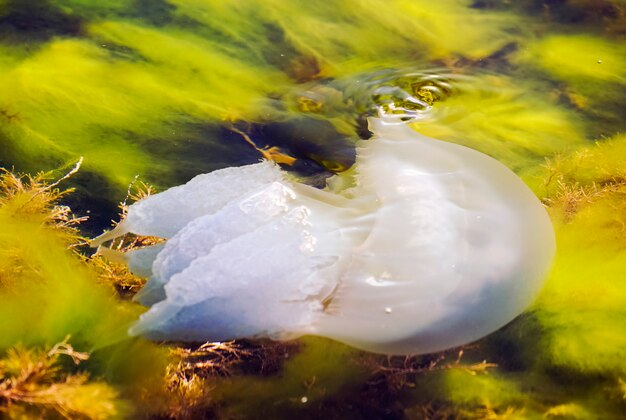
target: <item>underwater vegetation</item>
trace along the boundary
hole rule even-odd
[[[0,0],[0,167],[5,168],[0,177],[0,411],[7,418],[392,418],[492,418],[619,419],[626,413],[626,58],[626,3],[622,0],[453,0],[265,1],[153,0]],[[129,300],[146,281],[128,272],[125,266],[91,254],[83,244],[118,219],[118,203],[126,200],[130,185],[152,184],[158,192],[217,169],[251,164],[268,157],[306,182],[319,187],[336,172],[350,174],[356,142],[369,136],[365,121],[380,110],[414,113],[412,128],[421,134],[470,147],[497,159],[521,176],[549,211],[558,245],[553,268],[532,307],[506,326],[477,342],[445,352],[413,357],[388,357],[364,353],[327,339],[307,336],[294,342],[238,341],[231,343],[156,343],[126,336],[127,329],[146,309]],[[151,244],[152,238],[128,237],[118,246],[132,249]],[[79,172],[70,170],[84,156]]]
[[[553,34],[532,42],[517,58],[520,62],[528,63],[531,69],[546,72],[561,88],[563,98],[587,117],[593,124],[588,129],[591,135],[610,137],[614,130],[622,131],[625,114],[623,103],[623,96],[626,89],[626,47],[623,40],[610,41],[593,35]]]
[[[1,330],[0,385],[0,408],[8,418],[32,418],[54,416],[97,418],[121,417],[132,413],[131,402],[144,398],[141,393],[159,394],[158,386],[151,385],[163,377],[169,356],[167,351],[143,340],[125,340],[124,328],[138,315],[138,308],[118,299],[111,283],[106,282],[101,266],[87,261],[73,249],[83,241],[75,227],[80,220],[73,217],[66,206],[57,205],[57,201],[69,191],[61,192],[54,183],[45,183],[43,176],[29,177],[3,172],[0,177],[0,218],[2,229],[0,233],[0,301]]]
[[[103,1],[96,6],[81,1],[7,1],[0,8],[0,32],[6,34],[7,42],[1,44],[0,77],[2,127],[0,141],[5,151],[2,162],[33,173],[39,169],[29,164],[36,161],[50,169],[85,155],[84,170],[97,173],[118,189],[128,184],[138,172],[160,185],[174,185],[176,168],[165,158],[177,150],[171,143],[199,143],[209,154],[217,139],[190,132],[189,124],[215,125],[230,120],[260,121],[284,112],[270,105],[294,82],[349,75],[372,68],[396,67],[458,53],[473,58],[486,56],[504,45],[508,40],[494,35],[513,19],[456,6],[460,2],[448,0],[425,8],[428,2],[398,1],[386,5],[387,14],[376,13],[377,1],[364,2],[356,8],[351,2],[311,6],[304,2],[247,2],[220,5],[202,1],[159,2],[162,6],[144,7],[139,2]],[[451,39],[447,26],[467,27],[468,37]],[[468,30],[482,24],[482,31]],[[370,31],[373,26],[379,27],[379,32]],[[158,18],[158,27],[151,21]]]

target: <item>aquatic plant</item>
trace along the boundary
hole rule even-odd
[[[174,364],[166,373],[167,362],[172,361],[169,350],[140,339],[127,339],[126,330],[129,323],[138,316],[141,308],[118,299],[109,279],[103,272],[107,263],[102,260],[96,264],[77,253],[75,249],[83,240],[75,227],[80,220],[73,217],[68,207],[56,203],[69,192],[58,189],[58,183],[46,182],[46,175],[26,176],[4,171],[0,177],[0,224],[4,227],[0,232],[0,315],[4,321],[0,326],[0,408],[9,416],[31,415],[44,416],[55,412],[69,417],[105,418],[125,416],[138,410],[147,414],[175,412],[182,405],[193,406],[192,402],[174,392],[172,399],[167,397],[181,385],[169,386],[169,377],[178,374]]]
[[[465,145],[494,157],[516,171],[537,165],[553,153],[584,143],[586,138],[581,134],[582,127],[573,112],[553,101],[538,87],[521,85],[510,77],[494,75],[485,76],[457,82],[455,92],[443,101],[435,104],[429,115],[411,124],[416,130],[432,137]]]
[[[608,33],[624,33],[626,29],[626,2],[622,0],[561,0],[557,1],[529,0],[510,2],[495,0],[475,0],[472,4],[473,8],[493,10],[519,10],[555,26],[559,24],[575,24],[579,26],[594,27]]]
[[[289,2],[277,0],[218,5],[214,3],[195,0],[173,0],[177,8],[173,13],[202,23],[201,31],[234,47],[248,46],[249,50],[260,52],[265,58],[298,79],[310,80],[315,78],[344,76],[376,67],[403,67],[416,59],[431,60],[455,54],[476,58],[488,55],[510,41],[514,36],[503,36],[500,29],[517,24],[513,17],[495,13],[478,12],[466,7],[466,1],[448,0],[437,2],[396,0],[389,2],[370,0],[357,2],[341,1],[324,4],[311,4],[303,1]],[[271,46],[265,40],[269,40],[278,45]],[[456,27],[459,31],[450,31],[449,27]]]
[[[583,34],[551,34],[533,41],[517,54],[514,61],[545,73],[558,82],[554,88],[566,103],[587,115],[589,121],[587,130],[593,138],[602,136],[610,137],[623,129],[623,112],[622,95],[626,88],[626,49],[622,40]]]
[[[617,332],[623,329],[623,310],[626,299],[622,274],[626,256],[624,252],[626,217],[625,213],[626,167],[623,160],[626,150],[626,136],[618,135],[613,138],[549,162],[545,170],[550,174],[544,186],[545,201],[549,202],[555,219],[561,221],[557,230],[563,244],[562,249],[557,256],[556,268],[537,303],[537,315],[540,322],[544,322],[549,329],[546,355],[557,365],[586,372],[604,372],[622,376],[626,370],[624,335]],[[573,262],[578,259],[586,262],[583,267]]]
[[[80,0],[8,1],[0,14],[10,33],[20,17],[19,43],[0,43],[0,91],[0,142],[5,152],[0,163],[31,172],[56,167],[85,155],[84,171],[93,173],[120,188],[128,184],[136,174],[143,174],[154,183],[167,186],[180,182],[168,157],[181,151],[174,143],[193,143],[199,149],[211,151],[214,144],[222,140],[217,134],[189,130],[191,124],[213,124],[233,120],[257,121],[275,114],[274,101],[294,84],[323,77],[345,76],[373,68],[403,66],[457,54],[477,59],[502,47],[510,37],[494,36],[504,27],[517,25],[514,18],[498,13],[485,13],[467,8],[462,0],[448,0],[439,3],[398,0],[392,4],[370,0],[356,5],[346,1],[331,5],[281,1],[219,4],[204,1],[138,2],[104,1],[95,5]],[[447,25],[469,28],[463,37],[446,29]],[[28,41],[37,42],[37,48],[29,48]],[[387,13],[377,13],[381,6]]]
[[[33,173],[72,164],[84,155],[83,170],[65,182],[78,190],[66,196],[40,178],[3,174],[0,189],[0,331],[0,387],[6,397],[11,383],[46,396],[34,403],[0,401],[3,416],[110,415],[197,417],[213,415],[227,417],[380,418],[620,418],[626,407],[624,295],[624,79],[624,0],[424,1],[420,0],[303,2],[285,0],[230,2],[195,0],[0,0],[0,166]],[[330,340],[310,337],[272,347],[268,342],[223,343],[220,349],[198,343],[158,345],[125,338],[126,328],[142,311],[128,301],[146,281],[100,255],[88,258],[76,252],[82,236],[100,232],[116,214],[116,206],[137,174],[162,189],[185,182],[197,174],[275,157],[294,166],[310,163],[318,170],[307,182],[323,183],[323,177],[346,170],[353,161],[352,146],[357,136],[368,137],[363,122],[375,101],[368,83],[381,74],[389,76],[385,86],[400,86],[414,95],[412,81],[401,76],[426,68],[452,87],[414,126],[416,131],[490,154],[518,173],[549,209],[559,245],[555,268],[534,306],[505,327],[460,351],[405,359],[362,354]],[[56,199],[91,217],[79,231],[67,207],[51,205]],[[46,367],[45,381],[19,382],[31,365]],[[67,354],[47,355],[58,344],[88,358],[76,365]],[[153,243],[147,238],[129,237],[115,248],[132,249]],[[339,178],[351,186],[352,171]],[[231,363],[232,349],[238,350],[238,363]],[[484,366],[488,369],[473,372],[468,366]]]
[[[20,345],[8,349],[4,358],[0,359],[0,411],[9,418],[21,418],[30,417],[49,418],[58,415],[68,418],[80,418],[99,419],[118,417],[129,410],[119,399],[117,391],[103,381],[92,381],[86,373],[70,374],[64,369],[60,359],[65,356],[78,365],[90,356],[86,353],[75,352],[67,339],[46,350],[35,348],[28,349]]]

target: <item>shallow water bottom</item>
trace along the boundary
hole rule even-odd
[[[37,226],[57,226],[65,220],[49,216],[46,204],[34,206],[44,194],[18,202],[14,182],[4,179],[0,197],[0,318],[10,321],[0,324],[0,410],[7,415],[113,417],[208,418],[320,418],[623,418],[626,407],[626,289],[624,271],[626,264],[626,138],[624,134],[626,87],[626,4],[620,0],[582,1],[395,1],[327,2],[250,1],[222,4],[199,0],[142,1],[0,0],[0,165],[10,171],[47,172],[50,181],[61,178],[83,156],[81,171],[59,185],[76,191],[58,199],[80,216],[90,216],[79,228],[82,235],[93,238],[119,219],[117,204],[144,181],[160,191],[211,170],[272,159],[308,184],[323,188],[328,178],[353,166],[356,140],[369,137],[365,117],[383,112],[412,119],[415,131],[446,141],[463,144],[494,157],[519,174],[548,208],[557,236],[557,254],[553,269],[533,306],[507,326],[477,342],[439,354],[405,358],[373,356],[315,336],[288,343],[248,341],[219,345],[149,343],[140,339],[117,342],[142,309],[126,300],[142,284],[115,265],[76,257],[66,247],[74,240],[53,229],[37,230]],[[60,368],[22,386],[22,390],[46,391],[29,402],[5,391],[30,361],[39,357]],[[46,354],[68,335],[74,350],[92,354],[76,366],[65,352]],[[95,394],[110,405],[90,404]]]

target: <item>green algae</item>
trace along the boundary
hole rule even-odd
[[[70,40],[57,40],[34,55],[3,72],[2,89],[6,94],[3,98],[2,107],[15,116],[2,125],[2,129],[26,160],[52,164],[67,160],[75,160],[77,156],[84,155],[86,168],[91,168],[118,178],[122,186],[140,170],[145,170],[147,158],[129,142],[112,138],[100,128],[103,124],[121,129],[130,124],[141,126],[139,119],[143,112],[149,112],[147,105],[139,106],[130,99],[126,85],[133,85],[133,77],[140,77],[113,63],[108,66],[101,66],[100,61],[106,54],[100,49],[85,42]],[[112,74],[117,72],[121,78],[109,80]],[[129,156],[123,161],[119,160],[119,156]],[[118,157],[110,155],[114,151]]]
[[[49,0],[50,3],[69,14],[91,18],[96,18],[119,14],[130,11],[134,2],[135,1],[119,0],[108,0],[95,3],[83,0]]]
[[[56,36],[63,35],[80,35],[82,19],[67,13],[45,0],[7,0],[4,5],[0,5],[0,35],[7,41],[15,43],[33,43],[44,42]]]
[[[557,83],[556,88],[567,102],[586,116],[593,136],[610,136],[623,129],[623,97],[626,90],[626,48],[623,41],[620,37],[613,38],[582,34],[561,34],[557,33],[546,36],[529,43],[527,47],[516,56],[515,62],[530,66],[528,71],[538,70],[546,74]]]
[[[38,22],[48,33],[36,48],[7,46],[0,65],[1,87],[5,94],[0,102],[0,129],[6,149],[12,150],[11,164],[32,172],[41,168],[30,165],[36,161],[48,168],[85,156],[85,169],[109,178],[110,182],[121,187],[128,184],[136,174],[149,174],[152,180],[167,185],[175,168],[164,164],[149,151],[151,145],[142,144],[137,140],[148,138],[172,142],[177,140],[167,134],[171,126],[183,128],[189,121],[214,123],[235,120],[258,121],[274,113],[267,105],[269,98],[278,96],[293,82],[329,76],[337,77],[374,67],[406,65],[417,60],[435,60],[451,54],[461,54],[475,60],[493,52],[513,39],[514,35],[496,37],[504,28],[518,24],[514,17],[496,13],[485,13],[462,7],[464,2],[450,0],[434,6],[399,0],[385,7],[386,13],[376,12],[377,1],[365,2],[358,7],[348,2],[325,6],[276,1],[218,5],[210,2],[182,1],[154,6],[162,24],[156,27],[141,12],[142,2],[107,1],[94,5],[81,1],[58,0],[22,3],[7,2],[8,16],[16,11],[25,16],[36,8]],[[58,29],[57,15],[78,22],[74,33]],[[354,133],[349,124],[336,117],[334,121],[340,131]],[[469,35],[460,37],[447,30],[448,25],[467,29]],[[216,139],[193,138],[199,145]],[[380,27],[382,32],[372,32],[372,26]]]
[[[434,103],[430,115],[412,126],[421,133],[481,150],[519,172],[548,207],[556,228],[558,251],[553,271],[532,309],[504,329],[468,348],[460,366],[416,374],[394,390],[392,376],[381,377],[355,362],[360,355],[342,345],[311,337],[303,340],[302,349],[290,354],[277,374],[266,376],[246,374],[206,382],[194,377],[202,407],[217,404],[224,416],[285,415],[314,418],[321,413],[339,416],[388,404],[394,411],[372,411],[400,417],[515,418],[618,418],[625,408],[626,288],[624,284],[626,143],[623,131],[626,70],[623,16],[595,12],[598,4],[623,12],[624,1],[504,2],[448,0],[437,2],[399,0],[319,3],[278,1],[214,2],[197,0],[88,2],[83,0],[24,1],[0,0],[0,97],[0,165],[35,172],[73,162],[83,155],[85,176],[101,180],[93,194],[111,204],[122,196],[137,173],[165,187],[183,181],[196,174],[234,163],[253,162],[260,156],[227,128],[234,122],[263,124],[306,117],[330,123],[348,137],[359,132],[358,121],[369,109],[349,95],[365,74],[382,68],[411,69],[445,66],[445,71],[477,76],[454,84],[452,94]],[[122,340],[127,325],[138,316],[141,309],[118,301],[81,259],[66,249],[68,242],[36,215],[18,219],[7,206],[0,208],[0,320],[0,346],[5,353],[19,342],[31,348],[47,348],[72,334],[71,343],[81,351],[94,351],[84,366],[95,384],[104,378],[121,408],[129,401],[150,413],[169,412],[162,372],[167,350],[140,340]],[[323,154],[313,159],[334,170],[344,171],[346,164]],[[297,102],[323,91],[333,98],[329,103]],[[499,365],[477,373],[466,366],[484,360]],[[510,10],[541,13],[521,17]],[[97,214],[93,197],[85,206]],[[181,387],[181,405],[190,388]],[[313,95],[299,95],[292,104],[294,90]],[[562,25],[573,21],[582,23],[577,27]],[[327,83],[341,77],[344,84]]]
[[[307,337],[301,340],[302,347],[294,354],[284,353],[284,363],[280,372],[276,375],[264,377],[242,376],[227,379],[217,382],[218,386],[213,394],[216,402],[224,405],[224,416],[242,416],[246,418],[257,416],[261,413],[269,417],[284,416],[288,413],[295,415],[299,412],[306,411],[310,405],[316,406],[326,398],[348,392],[363,382],[368,376],[367,371],[355,362],[356,351],[342,344],[318,337]]]
[[[550,25],[567,24],[602,32],[622,34],[626,32],[626,22],[625,18],[626,4],[625,0],[560,0],[556,1],[534,0],[519,1],[515,2],[494,0],[477,0],[472,3],[475,8],[490,10],[514,10],[534,17],[534,18]]]
[[[215,122],[234,120],[256,121],[274,113],[267,105],[267,98],[278,95],[295,81],[344,76],[383,66],[395,67],[459,57],[473,61],[480,60],[521,39],[525,22],[511,14],[466,8],[467,1],[450,0],[436,4],[398,0],[384,6],[384,14],[378,11],[378,1],[367,1],[355,5],[349,2],[325,5],[281,1],[226,4],[198,1],[175,1],[157,6],[162,24],[156,27],[143,20],[139,2],[107,1],[94,6],[83,1],[59,1],[40,3],[68,16],[81,17],[81,39],[52,39],[38,52],[8,46],[0,70],[7,95],[0,108],[5,116],[0,127],[4,134],[6,146],[24,159],[10,162],[26,170],[38,170],[28,162],[43,161],[50,167],[85,155],[85,168],[110,178],[111,182],[120,186],[128,183],[138,173],[149,173],[153,180],[168,179],[174,168],[163,164],[149,152],[150,146],[137,142],[138,138],[162,139],[167,142],[174,141],[167,126],[185,125],[189,120]],[[457,100],[477,105],[459,112],[483,112],[492,105],[493,98],[487,98],[463,97]],[[335,116],[331,121],[345,134],[355,134],[351,123]],[[551,138],[575,136],[569,129],[560,134],[549,130]],[[611,74],[612,58],[606,57],[605,74]],[[8,1],[8,8],[26,8]],[[214,140],[194,138],[200,144]],[[45,19],[48,8],[38,11]],[[449,135],[457,142],[463,135]],[[505,137],[507,133],[495,132],[496,137]],[[487,132],[482,140],[489,139],[492,133]],[[525,124],[522,116],[517,125]]]
[[[294,73],[298,64],[313,64],[319,68],[309,77],[342,76],[377,66],[395,66],[419,59],[438,59],[456,53],[475,58],[491,53],[510,41],[511,37],[493,36],[504,27],[515,23],[503,15],[480,13],[463,7],[464,1],[448,0],[434,4],[430,2],[398,0],[382,4],[376,1],[313,3],[303,1],[289,2],[278,0],[249,2],[219,5],[210,2],[177,0],[172,2],[178,7],[175,13],[200,22],[232,44],[254,46],[256,51],[267,51],[264,39],[271,40],[278,39],[283,50],[278,57],[270,51],[271,60],[275,61],[282,57],[284,65]],[[450,26],[459,28],[465,35],[449,31]]]
[[[413,123],[414,128],[421,133],[439,139],[466,145],[496,158],[515,170],[542,162],[544,157],[561,150],[585,143],[585,139],[581,132],[581,126],[573,112],[553,101],[543,92],[530,86],[521,86],[518,82],[506,77],[489,75],[469,82],[475,86],[459,89],[458,93],[435,105],[434,117]]]
[[[626,263],[626,237],[624,228],[626,220],[626,166],[623,159],[625,155],[626,136],[620,135],[605,142],[580,150],[547,166],[553,176],[545,187],[546,200],[550,202],[556,226],[559,248],[554,270],[536,304],[538,317],[550,331],[550,338],[545,348],[547,356],[557,365],[589,373],[594,372],[615,375],[625,375],[626,366],[624,334],[619,332],[624,330],[626,295],[623,268]]]
[[[220,52],[215,44],[180,30],[157,30],[121,22],[105,22],[90,27],[90,33],[103,39],[132,49],[140,54],[145,60],[133,64],[138,68],[146,67],[146,73],[157,77],[154,93],[179,112],[202,119],[254,120],[261,99],[285,82],[284,78],[276,71],[269,68],[250,68],[242,61]]]
[[[41,348],[51,348],[56,343],[67,343],[69,338],[76,351],[91,353],[89,361],[83,362],[75,377],[34,378],[24,391],[35,392],[39,386],[44,394],[34,394],[31,403],[25,395],[25,402],[45,410],[49,408],[92,418],[119,417],[132,399],[151,389],[154,395],[159,394],[153,383],[160,384],[167,359],[167,352],[146,341],[128,339],[125,333],[127,326],[141,311],[138,307],[117,301],[110,288],[98,281],[95,271],[74,252],[67,250],[78,238],[72,227],[72,219],[65,208],[52,205],[61,194],[37,180],[20,179],[3,173],[0,194],[0,223],[3,227],[0,233],[0,315],[4,321],[0,324],[0,353],[10,359],[16,351],[21,352],[23,361],[22,369],[28,369],[26,358],[36,357]],[[106,377],[106,381],[87,382],[86,375],[99,379]],[[46,386],[50,386],[52,402],[46,402]],[[6,382],[3,376],[3,388],[15,386],[16,382]],[[123,352],[123,359],[116,361],[114,355]],[[62,372],[76,373],[71,368],[62,368]],[[3,407],[7,402],[3,393],[0,403]],[[50,365],[50,372],[56,372],[60,369]],[[24,403],[18,398],[15,403]]]
[[[64,358],[69,359],[78,364],[88,358],[88,354],[75,351],[66,340],[51,347],[48,352],[41,349],[28,349],[20,345],[10,349],[0,361],[0,382],[2,386],[2,400],[9,402],[0,406],[4,418],[14,419],[25,418],[57,418],[61,416],[88,418],[120,418],[122,414],[129,414],[125,404],[119,401],[117,392],[105,383],[91,380],[84,374],[64,374],[61,366]]]
[[[574,79],[578,84],[582,81],[596,80],[607,82],[626,82],[626,47],[621,43],[588,35],[551,35],[533,43],[521,54],[520,59],[527,59],[531,60],[554,76],[566,81]]]
[[[211,53],[211,46],[190,35],[177,37],[134,25],[110,22],[92,26],[90,30],[104,42],[124,41],[117,37],[131,35],[135,40],[121,52],[108,50],[100,44],[83,40],[59,39],[52,41],[33,54],[25,56],[21,53],[3,55],[0,86],[4,94],[0,104],[2,123],[0,127],[10,148],[15,149],[21,169],[34,171],[40,168],[30,166],[31,161],[50,166],[85,156],[85,168],[104,175],[119,186],[127,185],[136,174],[159,170],[158,164],[146,150],[148,146],[136,143],[135,138],[150,137],[155,139],[168,132],[163,122],[184,124],[196,120],[246,119],[253,120],[258,113],[253,107],[282,80],[277,72],[268,71],[265,77],[259,69],[246,69],[242,62]],[[141,45],[140,52],[132,50]]]

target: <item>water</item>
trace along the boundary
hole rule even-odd
[[[70,182],[77,191],[65,199],[78,215],[90,215],[82,230],[92,237],[108,227],[135,176],[161,189],[182,183],[199,173],[256,162],[270,149],[288,170],[310,184],[322,187],[329,176],[348,170],[354,161],[354,141],[369,137],[364,118],[379,113],[393,114],[427,136],[463,144],[493,156],[517,172],[549,208],[556,230],[559,249],[554,269],[534,307],[504,329],[465,349],[417,358],[389,360],[357,352],[330,341],[310,338],[288,346],[287,356],[263,355],[274,368],[266,372],[245,356],[229,378],[214,378],[199,411],[225,417],[340,418],[491,418],[497,415],[521,418],[624,418],[626,411],[626,317],[625,254],[626,112],[626,5],[622,0],[554,1],[368,0],[317,2],[274,0],[219,3],[207,0],[104,1],[64,0],[0,0],[0,166],[26,172],[51,171],[57,178],[83,155],[83,168]]]

